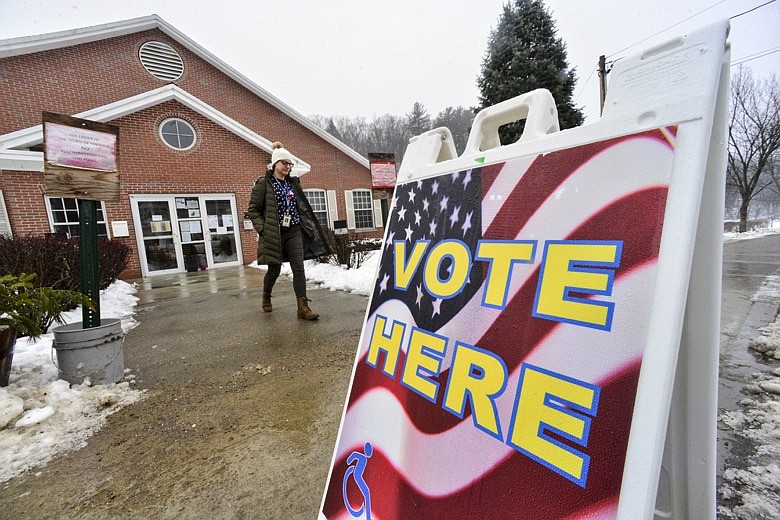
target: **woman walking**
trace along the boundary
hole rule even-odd
[[[295,159],[278,141],[273,146],[272,159],[266,174],[255,181],[248,208],[248,213],[259,236],[257,260],[258,264],[269,266],[264,278],[261,306],[264,312],[272,312],[271,296],[274,285],[279,275],[283,261],[289,261],[292,269],[294,290],[297,300],[297,315],[299,319],[314,320],[320,316],[313,312],[308,304],[311,300],[307,298],[304,260],[330,254],[330,250],[318,221],[302,190],[299,178],[290,176]]]

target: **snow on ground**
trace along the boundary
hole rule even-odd
[[[32,468],[43,466],[54,457],[83,447],[89,438],[103,426],[106,417],[124,406],[142,399],[145,392],[133,388],[134,377],[127,368],[125,381],[111,385],[70,385],[59,378],[52,354],[53,333],[47,333],[33,343],[25,338],[17,340],[9,386],[0,389],[0,482],[4,482]],[[758,452],[746,469],[731,469],[726,472],[721,492],[740,499],[741,505],[731,510],[721,508],[721,513],[730,513],[739,518],[780,518],[778,493],[780,483],[780,370],[756,376],[751,397],[743,400],[744,410],[721,415],[721,419],[759,444]],[[368,296],[371,291],[380,255],[375,252],[369,255],[358,270],[306,261],[306,273],[308,282],[333,291],[339,290]],[[127,332],[139,324],[133,318],[137,300],[135,287],[118,280],[101,294],[101,318],[121,318],[123,330]],[[777,358],[780,324],[776,321],[761,331],[761,337],[756,339],[754,348]],[[780,299],[780,281],[770,277],[762,290],[763,297]],[[725,234],[724,240],[751,238],[769,233],[780,233],[780,221],[773,228],[741,235]],[[81,321],[81,309],[64,314],[66,323]],[[291,277],[289,265],[285,264],[281,273]]]
[[[774,220],[766,227],[760,227],[749,230],[744,233],[728,232],[724,233],[724,240],[726,241],[750,239],[760,237],[769,234],[780,234],[780,220]]]
[[[53,333],[49,332],[34,342],[25,337],[16,340],[9,385],[0,389],[0,482],[4,482],[31,468],[43,465],[56,456],[85,446],[87,439],[102,427],[107,417],[122,407],[143,398],[143,392],[132,388],[133,376],[128,373],[124,381],[117,384],[89,386],[88,381],[84,384],[71,386],[59,377],[53,344]],[[117,281],[100,294],[101,318],[121,318],[123,331],[127,332],[138,325],[133,315],[136,302],[135,287],[123,281]],[[62,315],[67,324],[82,321],[81,308]]]

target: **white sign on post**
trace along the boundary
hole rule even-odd
[[[399,173],[376,282],[367,313],[319,518],[525,518],[622,518],[715,519],[715,442],[723,197],[729,54],[725,21],[615,64],[602,120],[560,133],[552,95],[541,89],[483,110],[477,115],[465,152],[457,158],[447,129],[435,129],[411,140]],[[525,118],[525,130],[518,143],[500,146],[498,127]]]

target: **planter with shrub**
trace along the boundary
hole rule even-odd
[[[85,305],[95,310],[93,302],[82,293],[70,290],[34,286],[36,274],[20,274],[0,276],[0,386],[7,386],[9,381],[15,341],[17,337],[28,336],[35,340],[42,334],[54,323],[63,324],[62,313],[81,305]]]

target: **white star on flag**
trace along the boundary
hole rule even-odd
[[[456,225],[459,220],[459,216],[460,206],[456,206],[453,211],[449,219],[451,223],[451,228],[456,226]]]
[[[443,300],[438,298],[435,298],[433,302],[433,309],[432,318],[437,315],[441,313],[440,307]]]

